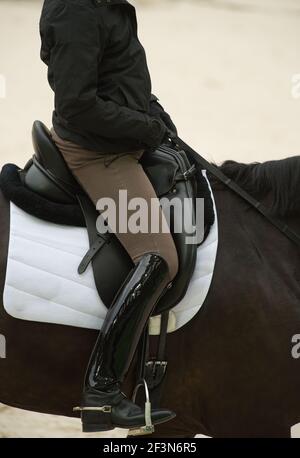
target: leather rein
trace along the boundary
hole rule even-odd
[[[286,224],[271,215],[268,208],[254,198],[239,186],[238,184],[228,177],[219,169],[217,167],[210,163],[195,151],[182,140],[178,136],[170,140],[175,144],[177,148],[187,151],[194,155],[197,155],[197,159],[199,163],[205,169],[211,174],[219,180],[226,186],[238,195],[247,202],[261,214],[274,226],[299,247],[300,247],[300,234],[297,233]]]

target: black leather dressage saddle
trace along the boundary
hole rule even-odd
[[[42,198],[44,202],[53,202],[68,212],[71,207],[80,206],[82,211],[89,236],[90,248],[77,269],[81,275],[91,263],[93,268],[96,286],[104,304],[109,307],[120,286],[126,278],[133,266],[132,261],[127,253],[114,234],[108,233],[103,235],[97,232],[96,223],[99,214],[94,205],[79,185],[69,170],[59,150],[53,141],[50,132],[42,122],[36,120],[33,125],[32,136],[35,153],[32,159],[21,173],[24,186]],[[191,166],[184,151],[177,151],[167,145],[162,145],[156,151],[143,155],[141,163],[155,190],[158,197],[171,199],[175,196],[182,201],[188,197],[194,201],[196,194],[195,166]],[[171,229],[179,257],[179,271],[170,288],[161,299],[155,310],[154,315],[164,312],[175,306],[184,296],[195,267],[197,248],[196,244],[186,243],[187,237],[191,237],[191,227],[184,226],[182,232],[176,233],[172,230],[176,225],[176,219],[183,217],[174,211],[171,215]],[[187,219],[192,226],[195,222],[195,209],[193,204],[190,209],[191,214]]]

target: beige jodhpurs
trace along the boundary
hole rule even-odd
[[[119,190],[127,190],[127,200],[139,197],[147,202],[150,210],[151,199],[155,199],[158,207],[157,197],[154,190],[139,161],[143,153],[142,150],[130,153],[110,154],[87,150],[78,145],[60,138],[52,127],[51,132],[54,141],[61,152],[73,175],[96,205],[100,198],[112,198],[118,207],[119,203]],[[169,231],[165,231],[166,223],[163,231],[151,232],[151,211],[148,210],[148,231],[135,233],[128,231],[124,233],[118,230],[118,225],[114,232],[135,263],[140,260],[142,256],[148,253],[157,253],[168,263],[170,282],[176,276],[178,269],[178,257],[173,238]],[[160,207],[159,209],[161,220],[165,220]],[[126,213],[130,216],[130,210]]]

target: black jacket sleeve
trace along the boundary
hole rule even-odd
[[[146,145],[153,146],[160,143],[167,131],[164,123],[144,113],[127,108],[112,101],[104,100],[97,95],[98,85],[98,68],[104,53],[106,34],[105,26],[101,29],[98,24],[94,9],[90,6],[64,2],[60,2],[58,8],[47,17],[41,27],[41,34],[46,33],[45,27],[50,27],[46,35],[52,37],[52,44],[50,52],[53,86],[55,94],[55,110],[65,123],[88,132],[113,138],[128,138],[137,140]]]

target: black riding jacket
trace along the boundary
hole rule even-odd
[[[48,67],[48,77],[49,83],[55,94],[55,109],[53,113],[53,125],[58,135],[65,139],[76,143],[88,149],[104,152],[117,152],[130,151],[149,146],[158,146],[166,133],[166,126],[161,120],[150,115],[151,88],[151,82],[144,49],[138,38],[135,8],[126,0],[45,0],[40,20],[41,48],[41,58]]]

